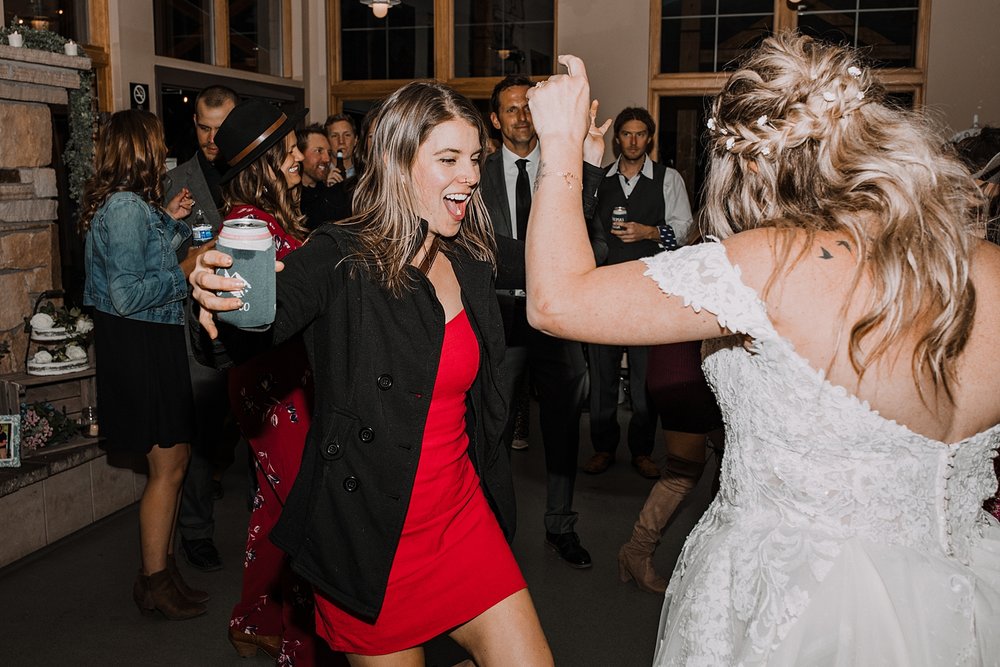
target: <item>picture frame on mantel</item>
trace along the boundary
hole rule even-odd
[[[0,415],[0,467],[20,467],[20,415]]]

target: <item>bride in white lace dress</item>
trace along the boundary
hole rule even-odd
[[[981,507],[998,485],[991,466],[1000,440],[1000,356],[995,352],[1000,333],[1000,250],[975,237],[977,194],[967,171],[937,150],[938,139],[909,113],[886,105],[878,81],[849,51],[793,35],[770,38],[735,72],[713,104],[707,130],[711,159],[703,208],[705,229],[723,241],[690,246],[640,262],[595,269],[579,209],[580,144],[586,135],[589,89],[582,61],[563,57],[570,70],[528,93],[543,156],[527,239],[529,317],[534,325],[557,336],[610,344],[651,344],[720,337],[703,366],[724,414],[727,446],[720,492],[689,538],[666,591],[655,658],[656,665],[1000,665],[1000,524]],[[602,135],[590,118],[591,140]]]

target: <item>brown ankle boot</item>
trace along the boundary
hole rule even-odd
[[[256,656],[258,649],[265,653],[273,659],[277,660],[280,654],[282,641],[280,636],[260,635],[250,632],[243,632],[234,627],[229,627],[229,641],[242,658]]]
[[[166,569],[170,574],[174,584],[180,592],[188,601],[196,603],[204,603],[210,600],[210,595],[205,591],[191,588],[184,580],[179,570],[173,555],[168,555],[166,562]]]
[[[133,598],[140,612],[144,615],[150,615],[156,612],[149,587],[149,577],[144,576],[141,569],[140,569],[133,587]]]
[[[668,581],[657,574],[652,563],[652,556],[659,542],[659,538],[675,510],[696,484],[698,478],[673,476],[659,479],[652,489],[644,505],[634,526],[631,538],[621,547],[618,556],[620,578],[623,583],[633,579],[640,589],[657,594],[664,594]]]
[[[195,617],[205,613],[207,609],[204,604],[192,602],[183,596],[174,583],[168,570],[165,569],[147,576],[150,597],[154,608],[170,620],[183,620]]]

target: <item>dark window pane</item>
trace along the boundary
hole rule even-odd
[[[48,30],[81,43],[89,43],[87,0],[2,0],[4,24],[10,26],[13,19],[17,17],[21,24],[31,28]]]
[[[386,52],[386,31],[378,31],[343,31],[341,43],[342,53],[342,78],[346,80],[369,79],[387,79]]]
[[[718,14],[747,14],[772,13],[774,5],[773,0],[708,0],[662,0],[662,14],[664,18],[671,17],[694,16],[714,16]]]
[[[500,76],[508,74],[547,75],[553,73],[553,34],[554,26],[551,22],[538,24],[476,25],[455,27],[455,77]]]
[[[657,133],[658,161],[677,170],[684,180],[693,212],[700,206],[700,193],[704,183],[707,165],[707,152],[705,147],[704,134],[706,113],[711,97],[661,97]]]
[[[905,8],[916,9],[918,5],[918,0],[824,0],[822,6],[822,10],[848,11],[865,11],[875,9],[890,9]],[[810,9],[821,9],[817,4],[816,8],[804,7],[802,11],[807,11]]]
[[[369,8],[355,1],[341,1],[341,40],[342,80],[368,79],[429,78],[434,77],[433,30],[433,0],[404,0],[401,4],[392,7],[384,19],[375,18]]]
[[[154,0],[154,16],[155,50],[158,55],[211,64],[213,60],[211,53],[212,38],[210,15],[212,0]]]
[[[917,37],[918,11],[913,5],[913,0],[907,0],[912,8],[878,11],[849,9],[843,11],[799,12],[799,25],[802,32],[834,43],[855,46],[865,50],[869,57],[880,67],[914,67]],[[892,4],[886,0],[883,4]]]
[[[489,0],[483,1],[459,0],[455,6],[455,77],[498,76],[514,73],[533,75],[547,75],[553,72],[555,59],[554,48],[554,2],[529,2],[525,0]]]
[[[915,97],[913,91],[898,91],[896,92],[890,92],[886,94],[886,104],[896,106],[904,109],[908,109],[912,110],[914,107]]]
[[[282,67],[282,0],[256,0],[249,2],[230,2],[230,67],[237,69],[279,76],[283,74]]]
[[[474,23],[510,23],[544,21],[552,22],[554,18],[554,3],[532,0],[456,0],[454,6],[454,18],[456,25]]]
[[[663,19],[661,27],[661,52],[660,73],[692,72],[709,72],[731,69],[733,62],[771,33],[773,22],[773,3],[765,0],[748,0],[744,2],[716,2],[712,0],[663,0]]]
[[[433,37],[433,28],[414,28],[389,30],[388,43],[388,74],[386,78],[395,79],[424,78],[433,76],[434,62]]]

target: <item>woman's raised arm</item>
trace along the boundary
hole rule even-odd
[[[541,145],[541,159],[526,238],[527,312],[531,325],[554,336],[597,343],[644,345],[715,337],[725,334],[713,316],[684,307],[681,299],[665,295],[653,280],[643,275],[647,266],[638,261],[597,268],[582,220],[581,183],[582,152],[585,140],[600,132],[592,115],[589,83],[583,61],[574,56],[563,56],[558,61],[567,67],[567,75],[556,75],[532,88],[528,94],[532,117]]]

